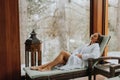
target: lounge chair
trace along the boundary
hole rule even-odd
[[[50,71],[42,72],[35,70],[30,70],[30,67],[25,67],[24,70],[26,73],[26,80],[66,80],[75,78],[88,76],[88,80],[91,80],[91,75],[93,74],[91,74],[93,70],[92,71],[93,67],[92,67],[94,64],[90,58],[88,62],[88,67],[83,68],[79,69],[67,70],[69,71],[65,70],[59,70],[55,69]],[[101,54],[102,54],[105,48],[105,47],[109,41],[110,37],[111,36],[103,36],[103,39],[101,44],[100,47]]]

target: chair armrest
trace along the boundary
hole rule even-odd
[[[110,59],[117,59],[120,64],[120,57],[99,57],[101,58],[93,59],[93,61],[97,62],[95,61],[100,61]]]
[[[97,59],[91,58],[89,58],[88,61],[88,67],[89,69],[93,69],[96,64],[97,64],[98,58]]]
[[[96,61],[95,59],[91,58],[89,58],[88,61],[88,67],[91,68],[92,68],[94,64]]]
[[[119,64],[120,62],[120,57],[101,57],[94,59],[92,58],[88,59],[88,64],[89,68],[92,68],[90,69],[94,68],[95,64],[96,65],[101,61],[109,59],[117,59]]]
[[[114,65],[110,65],[110,68],[116,69],[120,69],[120,64],[116,64]]]

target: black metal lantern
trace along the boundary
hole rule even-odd
[[[33,30],[30,37],[25,41],[25,66],[28,67],[29,66],[29,62],[31,62],[31,66],[41,65],[41,41],[38,39],[37,39],[35,31]],[[29,54],[31,54],[31,61],[29,61],[30,59],[29,58]],[[38,64],[37,65],[37,63],[38,63]]]

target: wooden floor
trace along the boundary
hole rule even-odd
[[[97,75],[96,78],[96,80],[103,80],[107,78],[101,75]],[[84,77],[82,78],[70,79],[71,80],[88,80],[88,77]],[[93,80],[93,79],[92,78],[92,80]]]

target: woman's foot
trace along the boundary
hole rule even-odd
[[[34,70],[39,70],[43,68],[40,66],[34,66],[29,69]]]
[[[38,69],[41,71],[50,71],[51,69],[51,67],[47,67],[49,66],[46,67],[42,69]]]
[[[38,70],[38,67],[34,66],[29,68],[32,70]]]

